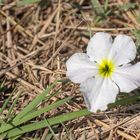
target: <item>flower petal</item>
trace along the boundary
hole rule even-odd
[[[107,58],[108,55],[111,47],[112,45],[112,39],[110,35],[106,33],[103,32],[99,32],[95,34],[90,40],[87,47],[87,54],[90,58],[92,61],[100,62],[101,60]]]
[[[82,92],[87,106],[89,110],[89,111],[94,112],[96,112],[98,110],[102,110],[102,111],[107,109],[107,105],[110,103],[116,102],[115,101],[116,97],[119,91],[118,87],[117,86],[110,78],[106,78],[104,79],[100,77],[95,77],[95,79],[91,78],[92,79],[89,79],[80,85],[81,89]]]
[[[137,63],[134,65],[130,65],[119,67],[118,67],[112,76],[112,80],[119,86],[121,92],[130,92],[135,89],[139,87],[140,87],[140,62],[138,63]]]
[[[95,63],[90,61],[88,56],[86,54],[82,53],[77,53],[73,55],[72,55],[66,63],[67,70],[67,74],[66,74],[68,78],[72,81],[76,83],[80,83],[93,76],[97,74],[98,70],[97,71],[97,67]]]
[[[113,44],[109,55],[109,59],[113,59],[115,61],[116,65],[120,65],[128,63],[135,59],[136,55],[136,48],[135,44],[132,39],[131,37],[124,35],[118,35],[115,39]]]

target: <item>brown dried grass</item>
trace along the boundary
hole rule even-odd
[[[12,0],[5,0],[4,4],[1,8],[0,13],[0,70],[1,81],[7,89],[1,94],[0,103],[2,105],[4,101],[15,87],[22,93],[14,112],[19,112],[23,107],[52,82],[56,79],[66,79],[66,71],[65,62],[73,53],[85,51],[87,43],[89,39],[89,29],[92,33],[102,31],[108,32],[114,36],[119,33],[123,33],[131,35],[135,39],[131,32],[132,29],[140,29],[140,23],[136,20],[135,16],[138,12],[138,8],[125,11],[118,11],[118,6],[127,2],[120,0],[110,0],[109,5],[109,9],[111,10],[111,14],[107,16],[103,19],[101,24],[95,23],[92,13],[92,9],[89,1],[81,0],[72,1],[58,0],[60,1],[53,0],[50,2],[47,8],[43,8],[36,4],[27,5],[20,7],[16,7],[16,1]],[[140,126],[139,103],[131,106],[117,108],[103,113],[99,113],[84,117],[65,123],[65,125],[69,132],[68,137],[63,126],[58,126],[53,128],[58,138],[63,139],[74,139],[81,140],[86,139],[90,140],[97,139],[119,140],[121,139],[140,140]],[[48,114],[43,115],[51,116],[65,112],[78,110],[84,107],[85,105],[81,96],[78,85],[70,83],[62,87],[61,95],[53,98],[51,102],[64,97],[74,95],[75,97],[72,102],[52,111]],[[28,137],[38,138],[44,140],[46,136],[49,132],[47,128],[22,136],[24,140]],[[72,6],[72,4],[78,2],[82,9],[77,8]],[[103,0],[101,4],[104,4]],[[16,97],[16,94],[13,99]]]

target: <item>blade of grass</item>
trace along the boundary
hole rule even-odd
[[[45,108],[40,109],[34,112],[27,115],[22,119],[19,121],[23,123],[36,117],[44,113],[49,111],[62,105],[66,102],[72,99],[72,97],[67,97],[67,98],[60,100],[50,105]]]
[[[99,15],[100,15],[104,14],[104,10],[99,1],[97,0],[91,0],[92,7],[93,11],[94,11]]]
[[[22,93],[18,93],[18,94],[12,104],[6,116],[7,119],[10,119],[10,115],[13,109],[19,98],[21,94]]]
[[[140,100],[140,95],[135,95],[133,96],[127,97],[123,99],[118,100],[114,103],[109,104],[108,106],[109,108],[113,108],[120,105],[126,105],[131,104],[139,100]]]
[[[57,81],[63,84],[65,84],[71,81],[68,79],[60,79],[62,80],[59,80]]]
[[[46,119],[44,120],[42,120],[42,121],[30,124],[17,128],[10,130],[6,132],[7,136],[7,138],[13,137],[19,135],[32,131],[43,128],[48,126],[48,123],[46,123]],[[53,125],[61,123],[67,121],[83,116],[91,114],[92,113],[87,110],[87,109],[83,109],[83,110],[73,112],[62,114],[64,115],[60,115],[52,118],[47,119],[47,120],[51,126],[52,125]]]
[[[20,138],[22,136],[20,135],[13,137],[9,140],[16,140]]]
[[[2,124],[6,124],[6,122],[2,119],[0,119],[0,127],[1,125]]]
[[[37,96],[33,101],[29,103],[30,104],[26,106],[14,119],[14,121],[19,120],[28,113],[32,111],[36,106],[44,100],[46,96],[51,90],[55,85],[57,81],[55,82],[49,86],[46,90]]]
[[[42,140],[52,140],[53,135],[50,133],[49,134],[48,133],[46,137],[41,139]]]
[[[129,3],[124,3],[124,4],[119,6],[119,9],[123,11],[129,11],[127,10],[133,9],[138,5],[135,3],[127,2]]]
[[[49,123],[47,119],[46,120],[46,125],[48,122],[48,127],[50,131],[54,137],[54,139],[59,140],[55,134]]]
[[[63,99],[52,104],[47,106],[46,108],[42,108],[38,110],[34,110],[36,111],[30,113],[30,112],[22,117],[22,120],[24,120],[28,121],[29,119],[26,120],[26,118],[28,118],[33,119],[29,117],[33,116],[36,117],[44,113],[49,111],[54,108],[58,107],[63,104],[65,103],[63,102],[66,102],[72,98],[73,97],[69,97],[64,99]],[[47,102],[48,101],[53,97],[59,94],[60,92],[59,93],[60,89],[57,90],[57,91],[52,94],[51,94],[48,96],[47,96],[45,101]],[[39,114],[40,111],[41,114]],[[21,120],[20,121],[21,123]]]
[[[37,3],[41,1],[42,0],[21,0],[23,1],[19,1],[17,4],[17,6],[25,6],[25,5]]]
[[[1,109],[0,107],[0,116],[3,112],[3,111],[6,107],[12,97],[12,93],[6,100],[3,105]]]
[[[109,0],[105,0],[104,9],[106,11],[107,11],[109,2]]]
[[[4,91],[4,83],[3,83],[1,84],[0,85],[0,93]]]
[[[2,127],[1,125],[0,132],[1,133],[2,133],[8,130],[18,126],[18,125],[22,125],[21,124],[30,120],[38,116],[40,116],[40,115],[53,109],[60,106],[71,99],[73,97],[67,97],[67,98],[60,100],[44,108],[38,110],[34,112],[32,112],[27,115],[24,115],[26,116],[21,119],[22,120],[17,120],[10,123],[12,124],[4,124]]]
[[[137,47],[138,55],[140,55],[140,30],[139,29],[135,29],[131,31],[134,35],[136,38],[136,42],[137,46],[136,44]]]
[[[0,115],[1,115],[8,104],[10,100],[12,97],[13,93],[13,91],[11,95],[10,93],[10,96],[7,98],[2,107],[0,110]]]
[[[3,0],[0,0],[0,7],[2,4]]]
[[[49,101],[52,97],[57,96],[59,93],[60,95],[60,92],[61,88],[58,89],[58,90],[46,97],[45,102]]]

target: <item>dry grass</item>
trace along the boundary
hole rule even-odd
[[[108,10],[111,13],[103,17],[102,16],[100,21],[96,21],[97,15],[95,11],[94,16],[90,1],[82,0],[58,0],[46,1],[46,6],[35,4],[26,5],[19,7],[17,5],[16,0],[4,0],[4,5],[1,6],[0,13],[0,82],[4,84],[5,89],[0,96],[0,105],[1,107],[5,100],[11,93],[14,88],[22,93],[17,105],[13,111],[18,112],[38,94],[56,79],[66,79],[66,71],[65,62],[73,53],[80,52],[85,52],[86,46],[90,36],[90,32],[93,33],[100,31],[108,32],[114,36],[120,33],[131,35],[136,40],[135,36],[132,33],[132,29],[140,29],[140,24],[135,16],[139,14],[138,0],[136,7],[126,10],[119,8],[127,1],[117,0],[109,0]],[[91,140],[96,139],[121,140],[140,140],[140,104],[135,104],[130,106],[120,107],[101,113],[94,114],[87,117],[84,117],[65,123],[65,128],[62,124],[53,128],[57,138],[61,139],[82,140],[86,139]],[[52,98],[51,102],[64,97],[74,95],[74,99],[70,103],[56,109],[40,117],[51,116],[67,112],[79,110],[85,106],[83,99],[80,93],[78,85],[71,83],[69,83],[64,86],[58,85],[62,87],[61,95]],[[22,136],[22,139],[28,139],[28,137],[37,138],[44,140],[49,133],[48,127]],[[16,99],[16,93],[12,99]],[[101,1],[102,6],[105,1]]]

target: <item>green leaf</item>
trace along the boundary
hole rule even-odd
[[[118,107],[116,106],[122,105],[126,105],[134,103],[139,100],[140,100],[140,95],[133,95],[135,96],[131,96],[118,100],[114,103],[109,104],[108,107],[111,108]]]
[[[4,0],[0,0],[0,7],[2,5],[3,1]]]
[[[52,104],[47,106],[47,107],[40,109],[39,109],[36,111],[30,113],[24,116],[22,119],[18,120],[13,120],[11,123],[2,125],[0,129],[0,133],[2,133],[8,130],[18,126],[18,125],[22,125],[21,124],[30,120],[36,117],[41,115],[42,114],[51,110],[60,106],[71,99],[73,97],[67,97],[67,98],[60,100]]]
[[[67,98],[60,100],[50,105],[49,105],[46,107],[33,112],[25,116],[20,120],[20,124],[21,124],[30,120],[38,116],[39,116],[44,113],[56,108],[62,105],[66,102],[70,100],[71,99],[73,98],[71,97],[67,97]]]
[[[124,11],[128,11],[129,9],[133,9],[138,5],[135,3],[131,3],[127,2],[129,3],[125,3],[122,5],[120,5],[119,9],[120,7],[120,10]]]
[[[56,140],[59,140],[56,136],[52,128],[47,119],[46,120],[46,124],[49,124],[47,125],[50,131]]]
[[[20,97],[21,93],[18,93],[18,94],[12,104],[6,116],[7,119],[10,119],[10,115],[13,109],[17,102],[19,97]]]
[[[71,81],[68,79],[62,79],[57,81],[63,83],[61,84],[65,84]]]
[[[132,30],[132,32],[136,38],[136,42],[137,46],[138,54],[140,54],[140,30],[139,29],[136,29]]]
[[[46,96],[52,89],[55,85],[57,81],[55,82],[51,85],[43,92],[36,97],[33,101],[28,104],[30,105],[28,105],[15,117],[13,121],[19,120],[23,117],[28,113],[30,112],[38,106],[36,105],[39,105],[46,97]]]
[[[105,0],[104,9],[106,11],[107,11],[109,3],[109,0]]]
[[[24,0],[17,2],[17,6],[24,6],[25,5],[37,3],[41,1],[42,0]]]
[[[11,98],[12,98],[13,93],[13,91],[11,95],[10,93],[10,95],[6,100],[3,105],[1,109],[0,107],[0,115],[1,115],[8,104]]]
[[[46,119],[39,122],[37,122],[30,124],[17,128],[10,130],[5,133],[7,134],[6,138],[8,138],[16,136],[29,132],[39,129],[46,127],[48,127],[48,124],[49,123],[50,126],[57,124],[62,123],[66,121],[67,121],[83,116],[91,114],[92,113],[87,110],[87,109],[83,109],[83,110],[73,112],[62,114],[64,115],[60,115],[52,118],[47,119],[47,123],[48,122],[47,124],[46,121]]]
[[[92,7],[93,11],[94,11],[99,15],[103,15],[104,14],[104,10],[99,1],[97,0],[91,0]]]

